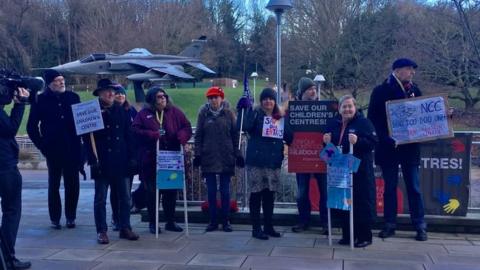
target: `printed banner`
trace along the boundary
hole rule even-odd
[[[323,133],[326,127],[327,121],[335,116],[338,110],[338,102],[327,100],[325,101],[290,101],[289,104],[288,114],[285,121],[287,126],[293,133],[293,142],[288,148],[288,172],[305,173],[326,173],[326,164],[319,158],[319,154],[323,147]]]
[[[431,141],[436,139],[453,137],[453,131],[447,116],[448,105],[446,96],[437,96],[433,97],[423,97],[386,101],[386,108],[389,132],[390,136],[399,144],[405,144],[415,142]]]
[[[180,151],[157,151],[157,173],[156,177],[157,189],[183,189],[184,185],[184,154]]]
[[[456,133],[454,138],[443,139],[427,142],[421,144],[421,159],[419,176],[420,178],[420,185],[424,201],[425,214],[432,215],[466,216],[468,208],[469,200],[470,170],[470,155],[472,140],[471,134]],[[408,203],[408,197],[400,172],[399,175],[399,186],[397,189],[397,195],[398,213],[409,214]],[[377,213],[383,213],[383,192],[384,182],[381,176],[381,172],[380,167],[376,167],[377,183]]]
[[[269,137],[274,138],[283,139],[284,129],[284,118],[282,118],[278,120],[273,118],[274,117],[265,116],[264,119],[262,131],[262,136],[265,137]]]
[[[71,105],[72,109],[74,121],[75,122],[76,134],[79,135],[99,130],[104,129],[104,125],[100,107],[98,99],[94,99],[89,101]]]

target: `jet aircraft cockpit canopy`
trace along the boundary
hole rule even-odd
[[[101,60],[105,60],[106,58],[106,54],[104,53],[94,53],[85,57],[80,60],[81,63],[87,63]]]

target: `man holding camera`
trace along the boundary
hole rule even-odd
[[[82,165],[81,152],[81,138],[76,133],[71,105],[81,102],[79,96],[72,91],[65,91],[65,79],[61,74],[52,69],[47,69],[44,74],[45,82],[46,87],[42,93],[38,95],[37,101],[32,103],[31,109],[27,125],[27,131],[30,138],[35,145],[42,153],[46,158],[48,169],[48,205],[52,229],[61,229],[60,221],[62,210],[61,199],[59,191],[62,174],[64,179],[65,197],[65,210],[66,224],[67,228],[75,228],[76,213],[79,196],[79,171]]]
[[[26,261],[22,262],[16,258],[14,249],[21,216],[21,200],[22,178],[17,167],[19,153],[19,149],[15,137],[21,123],[25,108],[24,100],[28,99],[30,93],[24,88],[18,87],[13,98],[14,104],[9,117],[4,109],[4,105],[11,103],[11,98],[7,101],[2,100],[0,103],[0,193],[2,213],[1,234],[1,241],[5,241],[7,252],[10,252],[11,259],[14,269],[27,269],[31,267],[31,263]],[[6,85],[0,84],[2,89],[1,93],[6,93]]]

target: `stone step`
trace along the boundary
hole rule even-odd
[[[480,213],[469,213],[467,217],[445,216],[426,216],[425,218],[428,225],[428,231],[432,232],[453,233],[480,233]],[[292,226],[296,224],[298,216],[296,209],[286,208],[276,208],[274,212],[274,224],[280,226]],[[200,207],[196,206],[188,206],[188,220],[192,223],[203,223],[207,224],[209,222],[208,213],[202,212]],[[241,211],[231,214],[231,224],[250,224],[250,217],[248,211]],[[397,218],[397,226],[399,230],[415,230],[411,224],[409,215],[401,214]],[[176,217],[177,222],[183,222],[183,207],[177,207]],[[381,229],[383,225],[383,216],[378,216],[373,227],[375,229]],[[319,214],[312,214],[312,224],[320,224]],[[142,222],[148,222],[148,215],[146,210],[141,210]],[[160,209],[159,218],[160,222],[164,221],[163,213]],[[338,222],[334,218],[333,226],[338,226]]]

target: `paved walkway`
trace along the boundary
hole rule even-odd
[[[204,233],[205,224],[191,224],[190,236],[186,237],[183,233],[162,232],[158,240],[148,232],[147,224],[140,222],[140,215],[132,215],[132,228],[141,235],[139,241],[134,242],[118,239],[117,232],[109,232],[111,243],[107,245],[97,245],[93,216],[93,186],[90,181],[81,183],[81,197],[78,209],[77,228],[57,231],[49,228],[46,182],[45,173],[24,172],[23,211],[21,225],[17,242],[17,254],[19,258],[32,260],[33,265],[32,269],[116,269],[160,269],[164,270],[237,269],[326,269],[330,270],[383,269],[394,270],[398,269],[467,270],[480,269],[480,235],[450,234],[429,234],[430,240],[426,242],[413,241],[413,232],[398,232],[396,237],[385,240],[374,238],[374,244],[364,249],[353,250],[335,244],[329,248],[327,238],[314,230],[307,233],[297,234],[291,233],[288,227],[277,227],[282,233],[282,238],[263,241],[251,238],[250,226],[233,224],[235,231],[231,233],[218,232]],[[337,241],[340,235],[336,231],[334,236]]]

